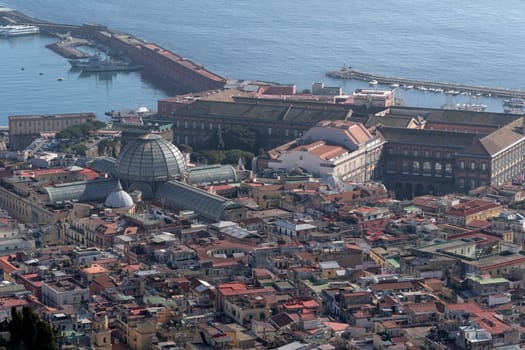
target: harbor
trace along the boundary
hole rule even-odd
[[[114,31],[104,26],[91,24],[77,25],[61,24],[44,21],[31,17],[14,10],[1,12],[0,23],[6,26],[27,25],[37,27],[40,33],[59,38],[59,42],[47,46],[65,58],[76,59],[86,58],[86,55],[77,46],[91,46],[108,56],[112,58],[118,58],[114,62],[107,60],[90,65],[84,72],[109,72],[143,70],[145,74],[149,75],[154,79],[158,79],[178,89],[182,92],[189,92],[215,89],[224,87],[226,79],[206,69],[201,64],[197,64],[158,45],[144,41],[128,33]],[[128,62],[127,66],[122,62]]]
[[[339,79],[351,79],[365,81],[372,85],[381,84],[389,85],[395,88],[416,89],[437,92],[442,92],[447,94],[456,95],[462,94],[467,95],[495,97],[510,98],[525,98],[525,90],[496,87],[491,87],[454,83],[442,82],[395,77],[386,76],[359,71],[349,67],[343,66],[341,69],[326,73],[327,77]]]

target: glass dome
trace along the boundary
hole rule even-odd
[[[116,190],[111,193],[107,197],[104,205],[108,208],[128,208],[134,206],[133,200],[129,194],[123,190],[119,180],[117,184]]]
[[[156,134],[148,134],[140,137],[126,145],[117,160],[115,166],[115,174],[120,180],[129,184],[135,182],[143,182],[150,183],[163,182],[173,180],[179,180],[185,177],[187,171],[184,159],[179,149],[167,140]]]

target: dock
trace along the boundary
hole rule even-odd
[[[499,97],[516,97],[525,98],[525,90],[517,89],[473,85],[454,83],[423,80],[386,76],[358,71],[350,67],[344,67],[336,71],[325,73],[329,77],[339,79],[352,79],[370,82],[375,81],[379,84],[397,84],[401,87],[407,87],[431,89],[439,89],[446,93],[467,93],[477,95],[481,95]]]

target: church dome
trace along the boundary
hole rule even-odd
[[[131,208],[134,204],[133,200],[129,194],[123,190],[119,180],[117,183],[117,187],[114,191],[109,194],[104,203],[105,207],[110,208]]]
[[[125,146],[117,160],[115,166],[115,176],[125,183],[129,184],[135,182],[152,183],[169,181],[182,179],[187,173],[186,166],[183,156],[179,149],[174,145],[159,135],[150,133],[142,136],[131,142]]]

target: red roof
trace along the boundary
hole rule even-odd
[[[493,202],[482,200],[477,199],[473,200],[470,200],[459,204],[446,211],[445,215],[460,216],[466,216],[485,211],[500,206],[499,204]]]
[[[345,331],[346,329],[350,327],[351,326],[345,323],[331,322],[323,322],[324,325],[328,327],[335,332]]]
[[[472,316],[472,321],[477,323],[480,327],[485,329],[493,335],[501,334],[514,328],[501,321],[496,317],[494,312],[487,311],[478,313],[473,317]]]

